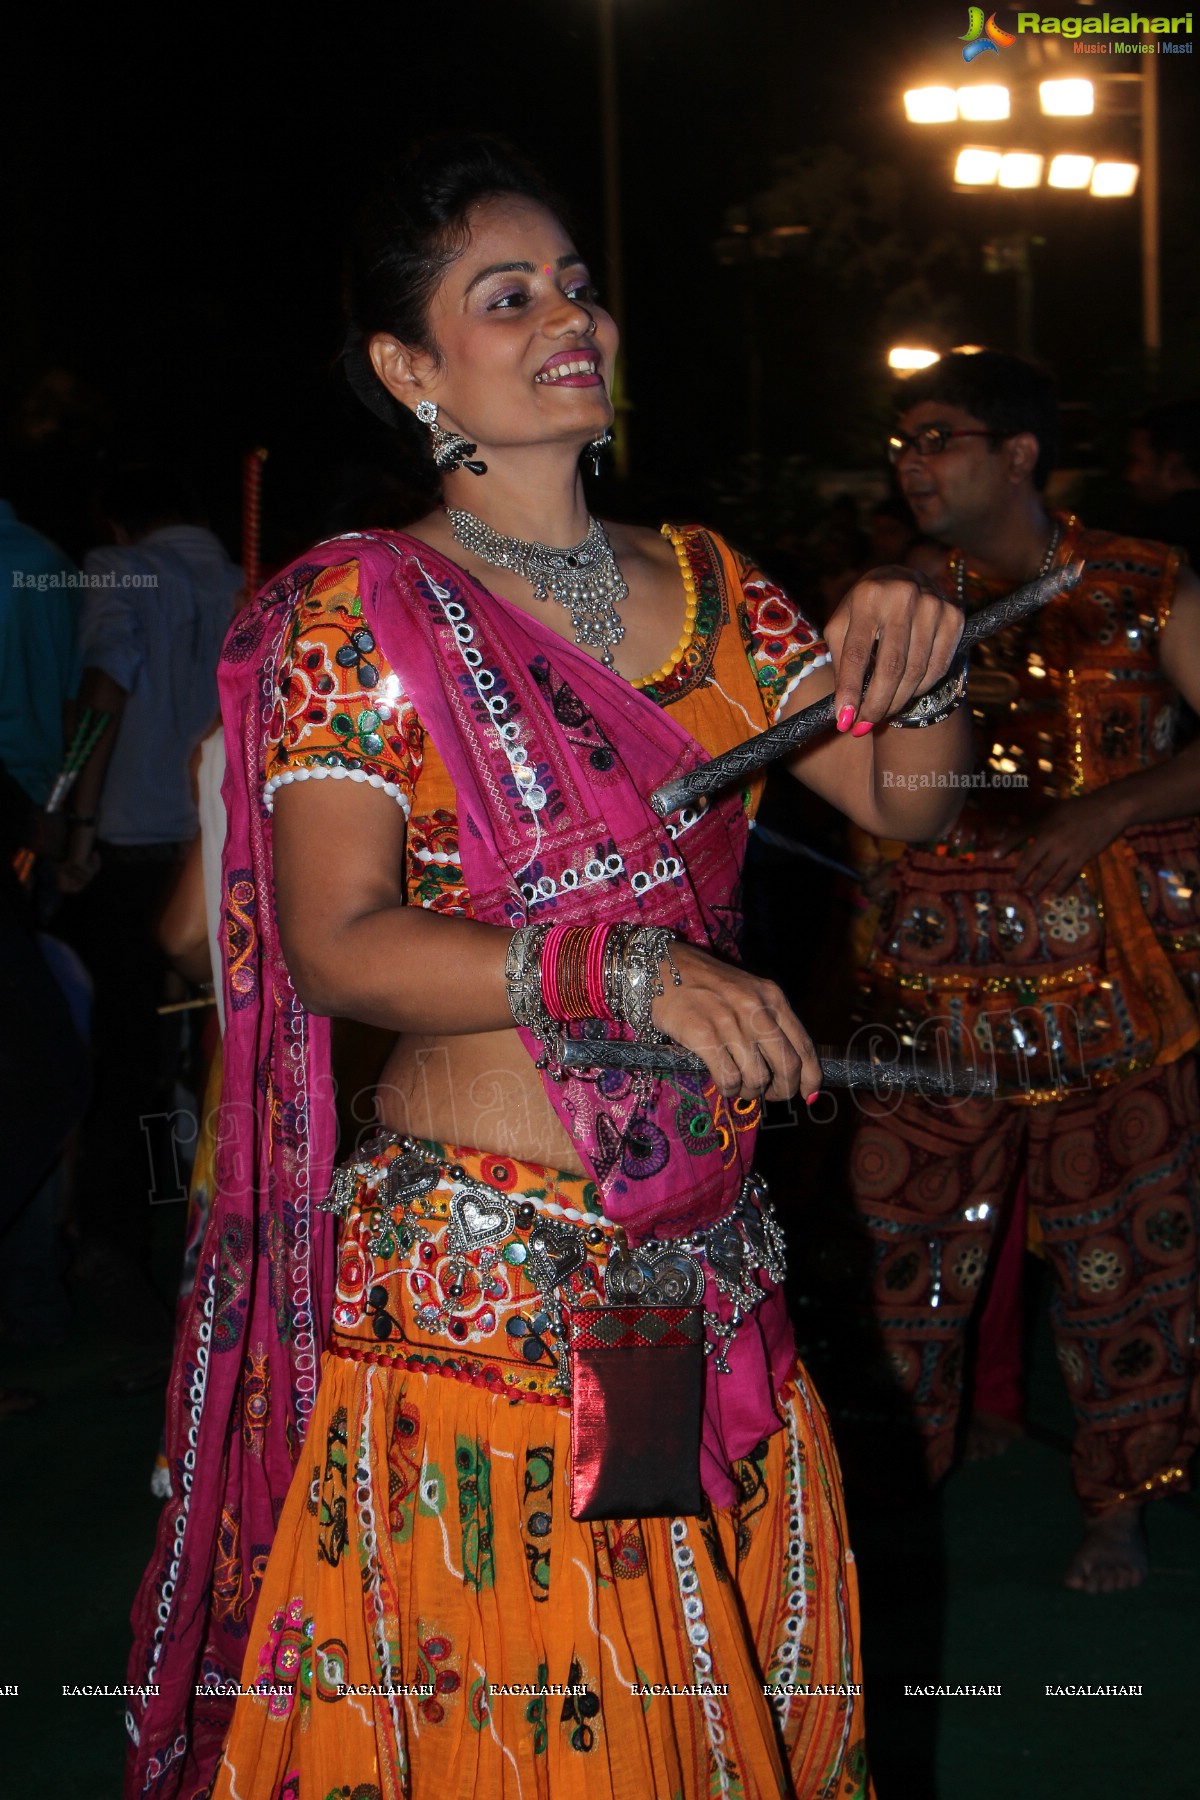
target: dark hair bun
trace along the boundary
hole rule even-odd
[[[347,274],[347,327],[342,359],[346,377],[354,393],[376,416],[392,427],[416,432],[427,443],[411,412],[392,396],[376,375],[365,346],[374,334],[386,331],[405,345],[437,354],[428,323],[429,304],[443,275],[468,242],[470,209],[487,199],[510,194],[533,200],[566,222],[566,208],[531,164],[503,139],[483,134],[434,137],[417,145],[380,186],[361,213],[352,243]]]

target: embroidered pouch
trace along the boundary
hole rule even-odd
[[[572,1395],[570,1513],[575,1520],[693,1515],[701,1511],[700,1448],[705,1379],[704,1316],[702,1306],[602,1305],[568,1311]]]

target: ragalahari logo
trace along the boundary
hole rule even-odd
[[[966,45],[963,51],[964,62],[970,63],[981,54],[988,51],[998,54],[1001,47],[1011,47],[1016,41],[1015,36],[998,27],[994,12],[986,17],[981,6],[969,6],[968,11],[969,30],[959,39]]]

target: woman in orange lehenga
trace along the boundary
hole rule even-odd
[[[859,583],[821,642],[780,590],[706,531],[601,527],[587,516],[578,457],[608,427],[616,333],[541,182],[502,146],[473,140],[420,152],[364,228],[347,370],[359,394],[393,423],[430,433],[448,504],[405,533],[366,533],[319,546],[267,589],[230,636],[222,675],[231,773],[226,874],[229,1021],[223,1169],[197,1291],[208,1304],[177,1366],[176,1490],[140,1600],[143,1636],[133,1667],[160,1690],[134,1720],[131,1793],[201,1792],[241,1680],[213,1791],[219,1800],[537,1800],[866,1795],[854,1573],[829,1429],[796,1356],[780,1295],[780,1232],[750,1163],[762,1097],[813,1096],[821,1074],[809,1039],[779,990],[736,966],[737,890],[753,791],[657,820],[644,797],[663,780],[837,686],[840,735],[798,757],[794,772],[876,833],[926,836],[945,821],[945,790],[915,777],[963,764],[966,740],[950,694],[928,731],[869,733],[950,675],[959,615],[904,576]],[[603,1430],[588,1437],[579,1330],[599,1336],[616,1269],[662,1280],[670,1262],[713,1354],[695,1357],[696,1440],[684,1463],[664,1335]],[[337,1014],[400,1033],[375,1100],[381,1125],[333,1172],[326,1022]],[[651,1027],[704,1056],[704,1077],[571,1073],[553,1055],[555,1033],[627,1036]],[[581,1491],[610,1495],[608,1451],[657,1432],[623,1516],[588,1517]],[[339,1223],[335,1289],[321,1251],[332,1215]],[[863,698],[862,671],[878,636],[877,673]]]

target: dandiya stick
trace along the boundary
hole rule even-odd
[[[90,759],[111,721],[110,713],[85,708],[74,737],[66,755],[62,769],[56,778],[44,809],[48,815],[59,812],[79,776]]]
[[[834,723],[835,699],[832,694],[814,702],[780,723],[655,789],[648,799],[657,816],[664,818],[704,796],[721,791],[754,771],[789,754]],[[1075,560],[983,607],[966,619],[959,647],[965,650],[1024,618],[1077,586],[1083,574],[1083,561]]]
[[[261,500],[263,467],[268,453],[265,448],[259,447],[244,454],[242,476],[242,563],[245,590],[249,598],[257,592],[261,582]]]
[[[862,1055],[854,1056],[829,1045],[818,1045],[817,1050],[825,1088],[871,1089],[880,1092],[920,1093],[926,1096],[989,1098],[995,1096],[995,1078],[989,1069],[911,1059],[885,1063]],[[706,1073],[704,1059],[674,1043],[648,1043],[601,1039],[570,1038],[555,1046],[555,1054],[562,1067],[575,1071],[597,1068],[665,1073]]]
[[[83,711],[71,743],[66,752],[62,769],[56,777],[44,808],[45,816],[60,813],[74,785],[111,721],[111,714],[88,707]],[[31,886],[37,855],[33,847],[23,847],[14,854],[12,867],[18,881],[25,887]]]
[[[96,713],[86,705],[74,735],[43,810],[47,816],[60,812],[67,803],[68,795],[92,758],[92,753],[112,723],[112,713]],[[39,852],[27,846],[13,856],[13,873],[23,887],[31,887]]]

